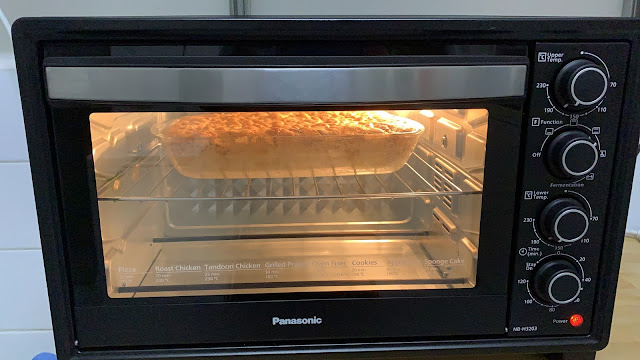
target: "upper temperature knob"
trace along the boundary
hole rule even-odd
[[[564,109],[572,111],[577,111],[589,107],[598,103],[605,97],[609,84],[609,79],[605,70],[592,61],[584,59],[579,59],[571,62],[564,66],[559,72],[554,85],[555,96],[560,106]]]
[[[572,198],[559,198],[552,201],[546,205],[540,214],[539,225],[539,229],[542,235],[547,239],[555,242],[568,243],[574,242],[583,238],[588,231],[589,223],[589,218],[586,210],[580,202]]]
[[[587,174],[593,170],[597,163],[599,156],[598,148],[595,141],[585,132],[577,130],[563,131],[552,139],[546,151],[546,160],[549,170],[556,176],[562,178],[569,178],[582,176]]]

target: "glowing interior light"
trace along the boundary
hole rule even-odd
[[[420,111],[420,113],[421,114],[427,117],[431,118],[435,116],[434,112],[433,112],[429,110],[424,110]]]

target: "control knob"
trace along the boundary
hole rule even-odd
[[[583,59],[579,59],[570,62],[559,71],[554,84],[554,90],[556,99],[561,107],[566,110],[577,111],[596,105],[605,97],[609,84],[609,78],[604,68],[589,60]]]
[[[540,301],[547,304],[556,305],[568,304],[575,300],[579,295],[582,288],[582,281],[579,274],[580,274],[575,264],[568,260],[561,257],[555,257],[536,266],[534,270],[535,271],[532,280],[532,285],[533,295]]]
[[[578,130],[569,130],[560,133],[552,139],[546,151],[546,162],[549,169],[555,176],[562,178],[569,178],[582,176],[587,174],[595,168],[599,157],[598,147],[596,142],[585,132]]]
[[[572,198],[559,198],[552,201],[546,205],[540,214],[539,225],[539,229],[541,233],[545,238],[554,242],[563,243],[571,243],[582,239],[588,231],[589,223],[589,219],[588,214],[582,203]]]

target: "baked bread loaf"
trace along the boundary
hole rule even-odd
[[[424,127],[418,122],[379,111],[310,111],[306,112],[249,112],[193,114],[179,118],[163,129],[156,130],[175,168],[185,176],[200,178],[257,178],[347,175],[392,172],[400,168],[409,157]]]

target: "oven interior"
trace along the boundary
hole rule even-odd
[[[113,298],[308,292],[470,288],[475,287],[483,180],[489,112],[484,109],[425,109],[351,112],[203,113],[157,112],[133,113],[92,113],[90,120],[96,186],[108,295]],[[395,134],[381,135],[369,132],[343,137],[315,132],[294,134],[298,118],[329,128],[323,119],[332,119],[334,125],[367,116],[423,126],[411,142]],[[210,122],[224,121],[232,127],[215,127],[216,134],[191,135],[178,139],[167,136],[169,127],[186,117],[205,118]],[[246,124],[249,120],[259,128],[262,119],[279,117],[283,134],[255,140]]]

